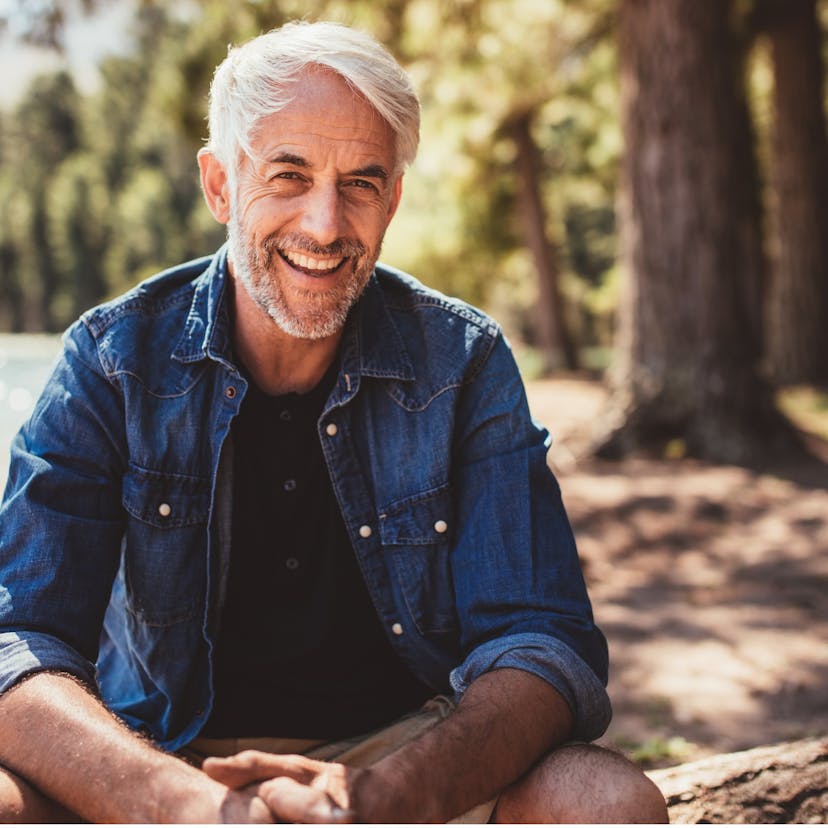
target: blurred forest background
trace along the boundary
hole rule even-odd
[[[612,398],[595,442],[604,456],[619,456],[643,448],[737,462],[791,447],[792,435],[775,402],[800,411],[824,407],[828,365],[828,150],[825,126],[825,3],[812,0],[320,0],[132,0],[129,46],[101,60],[97,87],[82,92],[68,70],[39,75],[0,116],[0,331],[60,331],[85,309],[171,264],[213,251],[224,237],[202,204],[193,156],[205,137],[205,97],[214,68],[232,44],[294,17],[340,20],[375,33],[409,70],[422,97],[424,117],[422,151],[406,182],[406,197],[386,241],[383,258],[436,287],[493,310],[519,346],[527,376],[559,369],[611,369]],[[126,0],[7,0],[0,8],[7,35],[60,50],[71,18]]]
[[[828,732],[828,318],[828,148],[825,124],[828,0],[31,0],[0,0],[5,36],[60,51],[72,19],[118,5],[130,10],[127,44],[100,60],[98,84],[82,86],[68,69],[40,75],[0,112],[0,332],[59,332],[83,310],[167,266],[214,251],[224,236],[201,202],[194,157],[205,136],[205,97],[214,68],[233,44],[295,17],[340,20],[375,33],[410,71],[423,103],[422,143],[382,257],[433,286],[490,309],[507,329],[527,380],[534,414],[556,434],[549,460],[560,475],[599,622],[610,640],[615,718],[606,738],[649,767]],[[6,345],[23,379],[38,338],[7,336]],[[19,413],[31,402],[21,386]]]

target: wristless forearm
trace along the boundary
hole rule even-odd
[[[572,714],[560,695],[542,679],[519,670],[505,669],[485,674],[471,686],[454,713],[419,739],[401,748],[375,765],[359,779],[353,794],[354,806],[358,819],[375,822],[413,821],[444,822],[497,795],[529,769],[538,758],[568,737],[572,727]]]
[[[204,821],[210,806],[218,808],[225,793],[225,788],[174,757],[166,755],[130,731],[109,713],[99,701],[69,676],[41,673],[30,678],[0,697],[0,762],[30,782],[46,795],[86,819],[95,822],[155,822],[186,821],[186,810],[191,803],[199,805],[194,818]]]

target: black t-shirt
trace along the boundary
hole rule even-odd
[[[378,727],[415,708],[436,692],[418,681],[394,652],[379,621],[349,541],[323,457],[316,425],[336,377],[336,361],[319,385],[309,393],[268,396],[251,383],[233,427],[234,467],[232,550],[227,594],[214,659],[214,707],[202,735],[216,737],[344,738]]]

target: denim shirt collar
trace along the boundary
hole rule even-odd
[[[344,370],[350,368],[360,375],[381,379],[414,380],[415,376],[412,360],[388,308],[375,271],[372,275],[360,299],[350,313],[343,336],[342,349]]]
[[[226,295],[229,274],[227,268],[227,245],[225,244],[215,253],[203,274],[196,280],[193,297],[182,335],[172,353],[172,358],[185,363],[192,363],[205,358],[211,358],[229,366],[231,365],[232,341],[230,326],[230,315],[227,308]]]
[[[342,360],[341,378],[344,384],[345,395],[349,398],[357,392],[361,376],[408,381],[415,379],[412,361],[385,301],[375,272],[348,317],[341,344]],[[185,363],[192,363],[207,357],[232,367],[232,341],[231,322],[227,301],[227,287],[229,279],[227,245],[220,248],[196,283],[193,298],[182,335],[171,357]]]

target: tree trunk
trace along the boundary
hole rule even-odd
[[[742,61],[729,26],[730,2],[687,0],[621,0],[619,24],[622,125],[625,144],[620,201],[622,261],[628,282],[620,306],[612,407],[599,453],[612,457],[642,448],[660,448],[669,441],[680,441],[688,453],[716,461],[747,463],[769,447],[769,439],[782,431],[769,389],[757,374],[761,350],[762,255],[758,191],[752,137],[742,75]]]
[[[672,768],[648,772],[648,776],[658,785],[667,802],[671,823],[825,823],[828,819],[828,738],[805,740],[712,757]]]
[[[525,112],[515,117],[509,125],[516,149],[516,168],[518,176],[520,211],[524,236],[536,267],[538,286],[538,302],[536,308],[536,326],[538,342],[544,356],[545,369],[549,370],[563,363],[568,370],[576,370],[578,366],[577,354],[565,316],[559,282],[559,268],[555,251],[547,235],[547,217],[540,189],[542,177],[542,165],[539,151],[531,134],[532,112]]]
[[[775,265],[768,296],[768,351],[774,379],[781,384],[828,382],[828,204],[828,144],[823,103],[824,90],[820,32],[816,14],[815,0],[785,0],[773,3],[768,19],[774,74],[774,116],[772,150],[772,177],[774,188],[772,211],[776,245]]]

